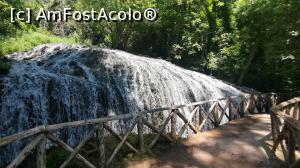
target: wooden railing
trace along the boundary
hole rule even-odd
[[[36,163],[38,168],[46,168],[46,151],[49,147],[48,143],[54,144],[64,149],[70,153],[67,159],[61,164],[60,168],[66,167],[72,159],[77,159],[83,163],[88,168],[102,167],[109,167],[117,154],[123,146],[127,146],[131,150],[136,153],[143,153],[147,150],[151,150],[154,146],[160,137],[164,137],[171,142],[173,142],[182,137],[187,130],[186,134],[195,133],[207,130],[206,126],[218,127],[226,122],[245,116],[251,113],[264,112],[269,112],[269,108],[272,104],[269,95],[260,94],[256,95],[243,95],[223,98],[215,100],[202,101],[185,105],[163,108],[136,113],[105,117],[101,118],[85,120],[49,125],[44,125],[9,136],[0,138],[0,148],[17,141],[27,138],[32,139],[28,145],[23,148],[15,159],[6,166],[9,168],[16,167],[31,153],[35,151],[37,156]],[[66,128],[78,128],[82,126],[88,126],[92,127],[91,131],[85,137],[74,149],[54,133]],[[92,137],[96,139],[99,159],[99,163],[92,163],[78,152]],[[109,133],[121,141],[109,156],[105,151],[105,146],[104,139]],[[109,126],[111,122],[125,119],[132,121],[126,132],[122,134]],[[155,124],[149,120],[149,116],[155,113],[162,113],[166,116],[161,124]],[[145,144],[144,137],[144,131],[147,126],[155,135],[150,144]],[[138,147],[131,144],[127,139],[136,126],[136,131],[139,143]],[[182,127],[178,128],[179,123],[182,123]],[[190,109],[189,113],[185,114],[187,109]]]
[[[281,150],[283,154],[285,161],[293,168],[296,164],[300,164],[300,160],[296,161],[299,163],[296,163],[295,153],[297,148],[299,151],[300,145],[300,97],[297,97],[281,103],[276,106],[272,107],[271,114],[271,120],[273,143],[273,152],[275,153],[279,145],[281,146]]]

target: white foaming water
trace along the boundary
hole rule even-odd
[[[239,90],[221,81],[206,75],[181,68],[163,60],[144,57],[134,55],[121,51],[93,47],[71,46],[60,44],[49,44],[36,47],[33,51],[25,53],[16,53],[9,56],[13,61],[9,74],[4,77],[0,78],[0,85],[4,86],[0,91],[1,95],[0,102],[0,137],[9,135],[44,124],[52,124],[106,116],[137,112],[156,108],[182,104],[211,99],[221,98],[227,96],[242,94]],[[58,134],[71,145],[75,145],[83,136],[88,128],[84,128],[64,130]],[[4,148],[0,148],[0,165],[10,160],[14,157],[16,152],[20,150],[21,143],[15,143]],[[112,124],[113,128],[118,131],[123,131],[128,125],[128,121],[119,121]],[[151,120],[155,122],[157,115],[150,115]]]

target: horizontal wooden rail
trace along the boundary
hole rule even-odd
[[[33,139],[7,167],[17,167],[35,147],[37,150],[37,167],[46,168],[46,145],[49,139],[53,143],[71,153],[70,156],[63,163],[60,167],[66,167],[72,159],[77,159],[89,168],[100,167],[109,167],[120,150],[124,145],[132,151],[136,153],[142,153],[153,148],[158,141],[160,137],[164,138],[171,142],[174,142],[183,137],[192,133],[197,133],[212,128],[217,127],[229,121],[240,118],[253,113],[269,112],[273,101],[271,97],[265,94],[246,94],[242,95],[228,97],[217,99],[203,101],[182,105],[167,107],[144,111],[139,113],[125,114],[94,119],[90,119],[70,122],[57,124],[40,126],[32,129],[20,132],[16,134],[0,138],[0,147],[25,138],[29,138]],[[62,140],[54,133],[63,132],[65,128],[74,128],[89,125],[93,128],[74,149]],[[81,156],[80,152],[84,145],[94,136],[97,142],[97,147],[92,152],[98,152],[99,159],[99,163],[92,163],[82,155]],[[110,134],[115,137],[120,141],[111,154],[106,153],[104,138]],[[123,135],[110,127],[112,122],[126,119],[131,124]],[[128,141],[128,136],[134,132],[138,134],[139,145],[136,147]],[[149,144],[145,144],[144,138],[145,128],[147,128],[155,135]],[[165,116],[159,124],[151,121],[151,116],[157,113],[161,113]]]
[[[41,132],[52,132],[61,129],[67,128],[78,127],[86,125],[92,125],[111,121],[128,119],[138,115],[143,115],[143,114],[160,112],[168,110],[178,109],[186,107],[189,107],[197,105],[206,104],[212,102],[224,100],[227,98],[221,98],[219,99],[215,99],[204,101],[197,102],[184,105],[181,105],[169,107],[160,108],[151,110],[144,111],[139,113],[124,114],[120,115],[105,117],[94,119],[83,120],[71,122],[62,123],[58,124],[48,125],[39,126],[31,129],[20,132],[16,134],[1,138],[0,139],[0,146],[2,146],[17,140],[23,139]],[[247,94],[244,95],[235,96],[227,97],[230,98],[234,98],[246,96],[251,96]]]

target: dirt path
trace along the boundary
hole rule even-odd
[[[194,135],[190,137],[181,145],[174,147],[164,155],[159,157],[158,159],[150,159],[142,161],[129,163],[127,167],[134,168],[154,168],[158,167],[169,168],[192,168],[196,167],[203,168],[280,168],[285,167],[283,163],[275,158],[271,153],[270,119],[269,115],[264,114],[262,115],[256,115],[233,121],[217,129]]]

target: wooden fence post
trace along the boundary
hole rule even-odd
[[[275,129],[276,125],[276,117],[274,113],[273,112],[272,110],[270,114],[271,122],[271,132],[272,136],[273,144],[275,144],[276,136],[277,138],[276,127]]]
[[[297,111],[296,107],[297,109],[296,104],[297,103],[293,104],[292,104],[290,109],[290,113],[291,117],[296,118],[297,118],[297,116],[296,109]]]
[[[295,107],[296,106],[298,107],[296,109],[298,110],[296,112],[298,116],[297,116],[296,120],[300,120],[300,103],[298,103],[300,102],[296,103]]]
[[[288,139],[288,161],[289,165],[292,165],[295,161],[295,145],[296,147],[295,137],[294,137],[292,129],[293,129],[292,126],[289,125],[288,128],[289,126]]]
[[[267,113],[271,113],[271,107],[273,106],[273,102],[271,96],[270,95],[266,95],[265,100],[264,106],[266,114]]]
[[[30,153],[40,142],[43,137],[43,135],[39,135],[33,140],[24,148],[22,150],[19,154],[7,167],[8,168],[16,168]]]
[[[195,127],[198,134],[201,130],[200,129],[200,107],[199,107],[196,112],[195,115]]]
[[[230,122],[233,118],[232,104],[233,103],[230,97],[228,100],[228,108],[229,120]]]
[[[177,139],[176,130],[177,115],[177,110],[172,110],[171,113],[172,113],[171,124],[171,136],[175,141]]]
[[[254,104],[253,99],[253,95],[251,94],[248,100],[246,108],[247,107],[246,111],[247,110],[249,114],[252,114],[253,112],[253,106]]]
[[[218,106],[219,102],[216,102],[216,104],[213,110],[213,114],[212,112],[213,116],[214,121],[213,121],[215,126],[218,127],[219,127],[219,121],[218,123],[219,115],[219,107]]]
[[[99,125],[98,123],[98,126],[96,130],[96,136],[97,146],[99,157],[99,167],[101,168],[105,168],[106,166],[105,148],[105,141],[104,143],[105,137],[105,132],[104,123],[100,123]]]
[[[272,94],[271,97],[271,101],[272,105],[270,106],[276,106],[277,104],[277,99],[278,99],[276,94]]]
[[[239,111],[240,117],[244,117],[244,112],[245,114],[244,109],[245,98],[242,98],[241,103],[240,101],[240,106]]]
[[[138,134],[138,138],[140,149],[140,151],[141,153],[145,153],[145,147],[143,133],[143,124],[142,115],[140,114],[137,119],[138,120],[137,124]]]
[[[47,137],[47,133],[42,133],[44,134],[40,142],[37,146],[37,159],[36,157],[37,168],[46,168],[46,151]]]
[[[257,95],[256,104],[257,104],[256,107],[259,113],[263,113],[263,101],[262,103],[263,99],[261,95],[259,95],[258,97]]]

